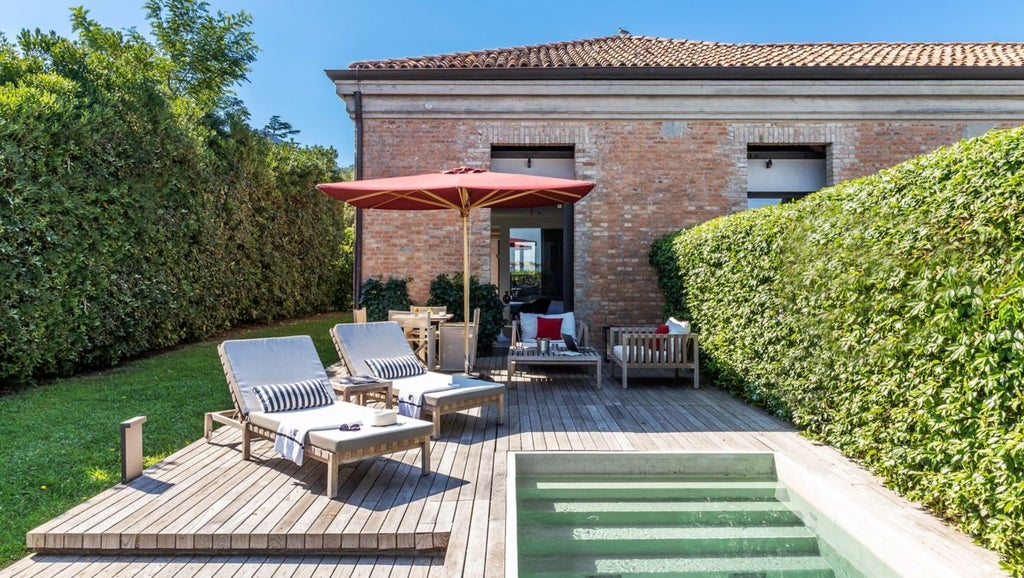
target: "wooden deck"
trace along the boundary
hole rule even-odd
[[[268,442],[255,442],[252,462],[241,461],[238,430],[219,428],[211,444],[200,440],[167,458],[130,484],[118,485],[30,532],[26,542],[36,553],[0,571],[1,576],[476,576],[502,577],[505,571],[505,477],[507,452],[525,450],[574,451],[774,451],[829,480],[850,499],[852,508],[879,515],[931,555],[948,576],[1001,576],[995,554],[971,545],[969,540],[882,488],[871,476],[830,449],[802,439],[788,425],[734,399],[705,381],[703,389],[692,390],[689,375],[676,381],[671,372],[639,371],[627,391],[608,380],[597,390],[593,375],[568,369],[524,366],[508,396],[506,424],[497,426],[493,406],[448,416],[432,452],[433,476],[420,476],[417,453],[411,451],[343,466],[338,500],[324,496],[326,474],[323,464],[311,461],[300,467],[277,458]],[[504,357],[482,359],[484,373],[499,381],[506,380]]]

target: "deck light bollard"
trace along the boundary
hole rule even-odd
[[[121,435],[121,482],[126,483],[142,475],[143,468],[142,435],[142,426],[146,421],[146,416],[139,416],[123,422],[120,429]]]

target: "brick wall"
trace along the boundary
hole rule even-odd
[[[648,121],[510,122],[458,120],[367,120],[365,124],[365,178],[371,178],[437,171],[461,165],[489,167],[490,145],[575,145],[577,177],[598,183],[593,192],[576,206],[575,298],[577,314],[589,323],[593,335],[600,337],[601,325],[652,323],[662,320],[663,299],[647,259],[651,242],[666,233],[746,208],[746,153],[748,144],[828,144],[827,177],[830,184],[869,174],[961,139],[969,129],[964,123],[894,122],[843,122],[744,123],[720,121]],[[430,280],[440,272],[462,271],[461,228],[455,211],[404,212],[366,211],[364,215],[363,256],[364,276],[409,277],[411,298],[421,304],[427,299]],[[471,264],[474,276],[489,280],[489,210],[473,213]]]

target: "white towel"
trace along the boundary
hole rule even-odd
[[[300,426],[282,422],[279,426],[276,435],[275,446],[275,450],[285,458],[290,460],[301,466],[303,461],[304,440],[308,431]]]
[[[423,396],[427,393],[446,390],[458,387],[457,385],[450,383],[449,384],[420,386],[405,384],[401,385],[395,384],[398,389],[398,411],[400,415],[417,419],[419,419],[421,414]]]
[[[311,415],[282,417],[276,433],[275,449],[281,456],[301,466],[303,462],[303,452],[307,435],[310,431],[338,429],[342,424],[361,423],[346,419],[342,414],[311,419]]]

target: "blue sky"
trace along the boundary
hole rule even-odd
[[[323,70],[347,67],[352,61],[427,55],[573,40],[616,34],[620,26],[637,35],[729,42],[917,41],[926,42],[987,41],[1024,42],[1024,0],[855,0],[851,1],[807,0],[521,0],[517,2],[383,0],[346,2],[339,0],[208,0],[212,11],[236,12],[243,9],[253,15],[256,41],[262,49],[246,83],[236,89],[251,113],[254,126],[262,126],[275,113],[301,131],[297,141],[336,147],[342,166],[353,162],[353,126]],[[12,40],[22,28],[39,28],[70,35],[69,6],[85,5],[92,17],[105,26],[149,31],[141,0],[0,0],[0,31]]]

